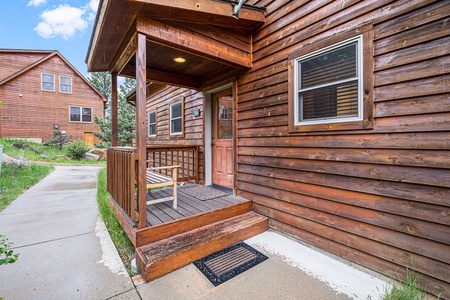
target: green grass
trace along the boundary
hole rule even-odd
[[[53,163],[78,164],[103,164],[105,161],[91,161],[83,159],[79,160],[69,160],[62,158],[58,158],[58,156],[66,156],[67,154],[66,148],[64,146],[61,150],[56,146],[50,146],[39,143],[29,142],[21,140],[0,138],[0,145],[4,146],[3,152],[16,159],[21,158],[37,162],[38,161]],[[21,145],[22,148],[15,147],[14,145]],[[41,157],[41,153],[42,154],[48,157],[48,158]]]
[[[115,245],[122,260],[130,276],[132,275],[130,264],[131,264],[131,261],[134,257],[135,250],[133,245],[123,230],[119,222],[118,222],[112,209],[109,205],[109,198],[110,196],[107,191],[106,176],[106,169],[104,168],[100,170],[98,177],[98,185],[97,198],[100,214],[110,234],[112,240]]]
[[[393,283],[388,287],[383,297],[383,300],[425,300],[427,296],[425,290],[420,286],[421,277],[412,271],[408,269],[406,271],[405,279],[404,283],[397,285]]]
[[[0,211],[2,210],[27,189],[34,185],[54,170],[54,167],[38,165],[33,164],[21,167],[9,164],[3,164],[1,169],[0,184]]]

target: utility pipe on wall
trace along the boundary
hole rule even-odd
[[[232,17],[237,18],[235,19],[239,19],[239,12],[243,4],[244,0],[240,0],[238,4],[234,6],[234,11],[232,15]]]

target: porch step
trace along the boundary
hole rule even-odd
[[[247,213],[189,231],[137,248],[136,249],[136,258],[138,267],[143,277],[147,282],[169,273],[197,260],[220,250],[238,242],[268,230],[268,219],[253,212],[247,212]]]

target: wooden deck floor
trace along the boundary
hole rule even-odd
[[[186,193],[186,188],[190,188],[194,185],[188,186],[178,188],[178,206],[176,210],[172,206],[172,201],[162,202],[163,203],[152,204],[147,206],[147,226],[149,227],[182,219],[186,217],[197,215],[236,204],[249,201],[249,200],[239,197],[231,195],[227,195],[214,198],[207,200],[201,200]],[[151,200],[166,197],[172,195],[172,188],[166,188],[168,189],[154,190],[147,194],[147,200]],[[209,188],[218,190],[220,188],[208,187]],[[202,187],[199,185],[195,185],[197,187]]]

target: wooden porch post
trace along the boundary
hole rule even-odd
[[[141,229],[146,227],[146,123],[146,47],[146,37],[144,34],[138,33],[137,38],[136,61],[136,141],[138,160],[138,201],[139,213],[138,228]]]
[[[117,79],[117,74],[118,73],[115,72],[111,73],[111,145],[114,147],[118,146],[118,110]]]

